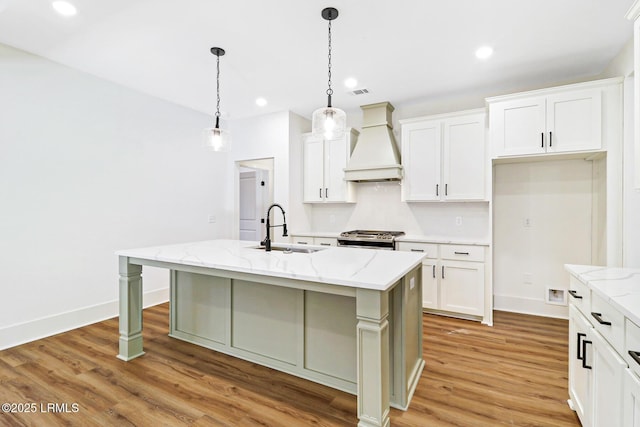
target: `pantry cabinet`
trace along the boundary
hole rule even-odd
[[[519,156],[590,151],[603,149],[603,89],[611,85],[611,81],[603,80],[498,97],[486,99],[489,105],[489,122],[492,157]]]
[[[402,201],[444,201],[485,200],[486,162],[485,139],[485,109],[475,110],[399,121],[402,127],[402,160],[405,173],[402,188]]]
[[[436,244],[413,242],[399,242],[398,250],[421,252],[426,253],[426,257],[422,262],[423,308],[438,311],[467,316],[482,317],[484,313],[484,305],[485,283],[484,246]]]
[[[344,170],[357,140],[358,132],[349,128],[341,138],[328,140],[319,135],[309,134],[303,135],[303,202],[308,203],[327,203],[354,202],[354,193],[353,184],[344,180]]]

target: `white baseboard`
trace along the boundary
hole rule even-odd
[[[568,306],[547,303],[542,299],[538,299],[518,297],[503,295],[494,295],[494,310],[504,311],[541,316],[565,319],[568,319]]]
[[[118,316],[119,312],[119,302],[116,300],[46,317],[6,327],[0,329],[0,350],[2,350],[39,339],[47,337]],[[145,308],[169,301],[169,287],[143,293],[143,304]],[[114,336],[114,341],[118,341],[118,336]]]

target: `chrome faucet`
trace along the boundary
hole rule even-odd
[[[265,247],[265,251],[271,251],[270,228],[277,227],[283,227],[283,237],[288,237],[287,229],[285,213],[284,209],[278,204],[273,204],[267,209],[266,222],[266,236],[264,240],[259,243]],[[283,217],[283,224],[271,226],[270,223],[270,212],[273,207],[277,207],[281,210]]]

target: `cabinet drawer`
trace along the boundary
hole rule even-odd
[[[625,319],[625,346],[623,354],[631,370],[640,377],[640,327],[628,319]],[[633,356],[629,353],[634,352]]]
[[[459,245],[440,245],[440,256],[442,259],[484,262],[484,246]]]
[[[333,238],[316,237],[315,239],[314,237],[314,243],[315,245],[326,246],[337,246],[337,239]]]
[[[398,250],[405,251],[424,252],[428,258],[434,258],[434,259],[438,257],[438,245],[436,244],[425,243],[413,242],[398,242]]]
[[[570,304],[572,304],[581,311],[583,315],[588,317],[591,324],[596,320],[590,315],[591,307],[591,292],[589,288],[575,277],[570,275],[570,280],[568,292],[569,294],[568,299]]]
[[[307,244],[311,245],[314,244],[314,239],[313,237],[305,236],[292,236],[291,242],[294,244]]]
[[[619,354],[624,354],[624,334],[625,318],[620,312],[615,309],[601,297],[594,293],[591,297],[591,303],[590,320],[596,329],[612,346]]]

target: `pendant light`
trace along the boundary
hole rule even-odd
[[[312,120],[312,133],[321,135],[326,139],[336,139],[342,137],[346,130],[346,116],[345,112],[332,106],[332,98],[333,90],[331,84],[331,61],[332,57],[331,50],[331,22],[338,17],[338,10],[334,8],[330,7],[322,10],[321,16],[328,21],[328,88],[326,92],[328,99],[327,106],[318,109],[313,113]]]
[[[229,151],[231,139],[230,137],[230,133],[226,130],[221,129],[219,125],[220,113],[220,57],[225,54],[225,50],[218,47],[211,47],[211,53],[217,57],[217,71],[216,82],[217,100],[215,118],[215,127],[204,129],[204,139],[206,147],[214,151]]]

